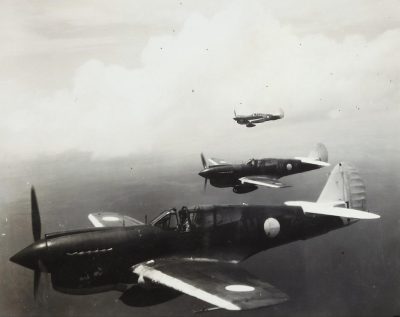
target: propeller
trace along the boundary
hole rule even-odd
[[[39,209],[36,195],[34,187],[32,185],[31,192],[31,209],[32,229],[34,241],[36,241],[40,239],[41,235],[41,222]]]
[[[31,210],[32,228],[33,238],[35,242],[41,239],[41,222],[40,213],[35,189],[32,185],[31,190]],[[38,293],[41,277],[41,273],[47,271],[42,261],[39,259],[36,267],[34,271],[33,294],[36,301]]]
[[[205,169],[208,167],[207,164],[207,162],[203,153],[201,153],[201,159],[204,170]]]
[[[208,167],[207,162],[203,153],[201,153],[201,158],[202,164],[204,169],[207,169]],[[201,171],[200,174],[200,175],[205,178],[204,184],[203,191],[206,192],[207,182],[208,178],[203,174],[202,173]]]
[[[33,292],[34,298],[36,301],[37,297],[39,286],[41,276],[41,272],[39,270],[35,269],[34,272],[34,277]]]

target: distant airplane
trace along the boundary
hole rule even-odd
[[[31,206],[32,228],[35,242],[11,257],[11,261],[34,271],[34,295],[38,294],[42,274],[50,274],[53,288],[58,291],[70,294],[92,294],[112,290],[121,291],[120,301],[132,306],[149,306],[162,303],[183,293],[197,298],[213,306],[203,311],[219,308],[230,310],[248,310],[277,304],[287,301],[289,297],[277,288],[236,264],[259,252],[296,241],[309,239],[352,224],[361,219],[376,219],[381,216],[366,211],[366,199],[365,186],[357,171],[344,163],[340,163],[333,170],[325,186],[316,202],[288,201],[283,205],[200,205],[187,208],[165,210],[148,225],[132,218],[115,213],[95,213],[89,215],[89,219],[95,227],[47,234],[42,238],[40,216],[35,191],[31,190]],[[296,260],[289,255],[288,261]],[[25,272],[18,272],[26,277]]]
[[[279,112],[274,114],[254,113],[250,115],[237,115],[235,109],[234,112],[234,116],[233,120],[235,120],[238,124],[242,125],[246,125],[246,127],[253,127],[258,123],[275,120],[281,119],[284,117],[284,113],[282,109],[279,109]]]
[[[293,159],[279,159],[275,158],[255,159],[251,159],[245,164],[231,164],[216,158],[210,158],[206,160],[202,152],[201,158],[204,169],[198,174],[205,178],[204,189],[205,190],[208,178],[212,186],[223,188],[232,186],[235,193],[247,193],[256,190],[258,185],[274,188],[280,188],[288,186],[278,181],[279,178],[290,175],[304,172],[331,165],[328,162],[328,152],[324,145],[319,143],[314,150],[309,153],[308,157],[296,157]]]

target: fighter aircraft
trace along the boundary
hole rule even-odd
[[[215,158],[210,158],[206,160],[202,152],[201,158],[204,169],[198,174],[204,178],[204,191],[206,188],[208,178],[212,186],[222,188],[229,187],[233,187],[233,192],[238,193],[247,193],[256,190],[258,185],[273,188],[289,187],[278,180],[279,178],[290,175],[304,172],[331,165],[328,162],[328,153],[326,147],[322,144],[317,144],[315,149],[311,151],[307,157],[296,157],[293,159],[278,159],[274,158],[256,159],[252,159],[244,164],[230,164],[223,160]]]
[[[150,305],[165,301],[182,293],[198,298],[214,308],[221,308],[229,310],[247,310],[277,304],[288,300],[288,296],[270,284],[260,280],[242,268],[238,263],[259,252],[298,240],[305,240],[350,225],[360,219],[377,219],[379,215],[364,211],[366,206],[365,186],[358,172],[347,164],[340,163],[333,170],[325,186],[316,202],[290,201],[278,206],[258,205],[202,205],[189,208],[184,207],[178,211],[174,209],[164,211],[148,225],[132,218],[114,213],[91,213],[88,218],[96,228],[91,228],[47,234],[41,238],[41,222],[35,191],[31,190],[31,212],[34,243],[12,256],[10,260],[34,271],[34,294],[37,294],[41,274],[50,274],[53,288],[58,291],[70,294],[88,294],[110,290],[122,291],[121,302],[134,306],[136,297],[141,299],[139,305]]]
[[[242,125],[246,125],[246,127],[254,127],[258,123],[275,120],[281,119],[284,117],[284,113],[282,109],[279,109],[279,112],[273,114],[255,113],[254,113],[250,115],[237,115],[235,109],[234,112],[234,116],[233,120],[235,120],[238,124]]]

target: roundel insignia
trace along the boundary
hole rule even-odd
[[[292,166],[293,168],[292,164],[288,163],[286,167],[288,171],[289,170],[292,170]]]
[[[233,292],[251,292],[255,290],[255,288],[251,286],[247,285],[243,285],[237,284],[235,285],[229,285],[224,288],[227,290]]]
[[[264,231],[267,236],[267,237],[272,238],[276,237],[279,234],[280,230],[280,224],[277,219],[273,218],[267,218],[264,223]]]

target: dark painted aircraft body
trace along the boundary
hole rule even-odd
[[[250,115],[237,115],[235,110],[234,112],[234,116],[233,120],[235,120],[238,124],[242,125],[246,125],[246,127],[255,127],[257,123],[262,123],[267,121],[271,121],[281,119],[284,117],[284,113],[282,109],[280,109],[278,113],[274,114],[260,113],[254,113]]]
[[[328,159],[328,153],[324,145],[318,144],[315,150],[310,153],[308,157],[300,157],[293,159],[280,159],[276,158],[252,159],[244,164],[230,164],[222,160],[213,158],[208,159],[209,165],[203,155],[201,156],[204,169],[198,174],[205,178],[205,188],[208,179],[210,184],[218,188],[233,187],[234,193],[246,193],[257,189],[259,185],[272,188],[280,188],[288,186],[278,181],[279,178],[286,176],[318,169],[325,166],[329,166]]]
[[[380,216],[359,210],[365,209],[365,189],[360,177],[346,166],[338,165],[328,181],[317,202],[287,202],[281,206],[239,205],[205,205],[165,211],[147,225],[129,217],[111,213],[90,214],[89,219],[97,228],[47,234],[43,239],[39,239],[40,230],[36,197],[32,191],[32,219],[35,242],[12,257],[12,261],[35,271],[35,293],[39,282],[40,272],[50,273],[53,289],[72,294],[87,294],[114,289],[122,291],[121,301],[132,304],[130,297],[138,294],[132,291],[142,287],[149,289],[159,286],[174,290],[173,294],[167,292],[165,296],[155,296],[161,302],[177,295],[177,291],[196,297],[217,307],[233,310],[250,309],[280,303],[287,300],[288,296],[266,282],[260,281],[236,264],[252,255],[264,250],[302,239],[307,239],[349,225],[359,219],[372,219]],[[154,304],[156,300],[151,291],[143,291],[153,298],[149,303]]]

